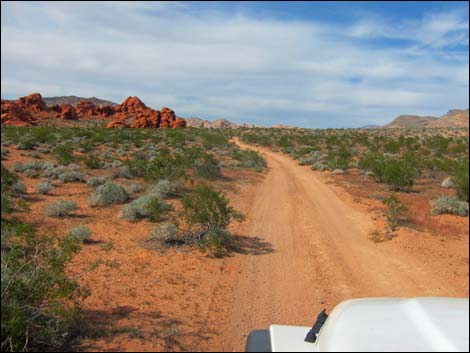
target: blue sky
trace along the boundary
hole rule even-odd
[[[3,1],[1,5],[1,98],[11,99],[37,91],[46,96],[65,95],[94,96],[119,102],[132,95],[137,95],[148,105],[157,109],[169,105],[179,116],[212,119],[223,118],[238,122],[255,123],[268,126],[279,123],[308,127],[356,127],[368,124],[384,124],[400,114],[442,115],[449,109],[469,107],[469,2],[169,2],[21,2]]]

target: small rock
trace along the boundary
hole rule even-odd
[[[453,183],[452,179],[449,177],[445,179],[441,184],[441,186],[445,188],[449,188],[453,187],[454,184]]]
[[[344,174],[344,170],[342,169],[335,169],[333,172],[334,175],[340,175]]]

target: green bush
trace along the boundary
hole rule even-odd
[[[460,216],[469,216],[469,203],[465,201],[461,201],[454,197],[443,195],[438,198],[432,201],[432,210],[434,214],[452,214]]]
[[[258,171],[262,171],[267,165],[265,160],[260,154],[255,151],[249,150],[239,150],[237,149],[232,152],[232,158],[233,158],[240,162],[239,166],[243,168],[252,168]]]
[[[56,157],[60,164],[65,165],[67,165],[71,163],[75,160],[75,158],[73,154],[74,148],[70,145],[64,144],[63,144],[56,146],[52,151],[53,155]]]
[[[53,217],[62,217],[69,216],[73,211],[77,209],[77,204],[73,201],[62,200],[58,200],[58,201],[48,205],[45,210],[45,212],[48,216]]]
[[[160,195],[156,194],[152,194],[148,195],[144,195],[138,198],[122,208],[122,218],[131,221],[135,221],[139,219],[148,219],[152,221],[157,221],[161,220],[162,216],[173,209],[171,204],[165,203]]]
[[[91,169],[98,169],[102,167],[102,163],[99,157],[94,154],[90,154],[83,158],[83,160],[84,162],[87,167]]]
[[[393,194],[386,198],[381,202],[387,206],[387,219],[391,233],[397,230],[399,225],[404,219],[408,211],[407,207],[401,203],[401,202],[395,194]]]
[[[75,226],[74,226],[69,230],[68,235],[82,242],[88,242],[91,237],[92,233],[92,231],[87,227],[83,225],[77,225]]]
[[[385,166],[381,174],[382,181],[391,187],[391,189],[396,191],[401,190],[408,189],[412,187],[414,182],[413,179],[415,172],[414,168],[413,168],[403,161],[399,160],[390,159],[385,162]],[[374,171],[374,176],[376,175]]]
[[[216,159],[211,154],[207,154],[201,158],[196,161],[193,168],[196,176],[210,180],[213,180],[221,177],[222,175],[220,167]]]
[[[460,199],[469,202],[469,159],[467,158],[460,161],[456,162],[454,166],[452,172],[452,180],[454,184],[454,187],[456,191],[458,196]]]
[[[240,221],[244,220],[244,216],[235,210],[233,207],[229,206],[229,200],[221,193],[212,189],[208,186],[204,185],[197,185],[190,193],[183,196],[182,200],[183,210],[182,215],[185,220],[191,229],[195,226],[197,227],[196,234],[203,240],[204,236],[213,231],[224,230],[232,220]]]
[[[2,289],[1,310],[1,351],[59,351],[65,348],[65,344],[73,337],[80,311],[80,303],[87,296],[87,292],[67,276],[65,269],[79,248],[77,241],[69,237],[61,240],[55,238],[43,236],[37,236],[31,226],[24,224],[13,224],[2,221],[2,228],[1,285]]]
[[[129,196],[126,190],[120,185],[115,184],[111,183],[106,183],[106,184],[99,186],[91,195],[89,199],[89,203],[91,207],[101,206],[105,206],[113,204],[118,204],[126,202],[128,200]]]

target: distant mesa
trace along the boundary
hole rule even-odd
[[[75,106],[81,101],[85,100],[91,102],[96,106],[109,106],[113,107],[119,104],[108,100],[105,100],[94,97],[87,98],[75,96],[57,96],[55,97],[43,97],[43,101],[45,102],[48,107],[55,105],[68,104]]]
[[[1,99],[1,123],[6,125],[25,126],[37,125],[41,122],[53,119],[57,119],[66,121],[81,120],[105,119],[107,127],[134,128],[183,128],[187,125],[185,119],[176,117],[175,113],[172,109],[165,107],[158,111],[147,106],[137,97],[129,97],[120,104],[95,98],[86,99],[74,96],[44,98],[38,93],[34,93],[14,101]]]
[[[382,127],[385,128],[452,128],[469,128],[469,109],[463,110],[455,109],[449,111],[444,115],[439,118],[430,116],[406,115],[401,115],[396,118],[390,123]]]

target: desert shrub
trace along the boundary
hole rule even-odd
[[[36,178],[40,176],[38,175],[40,175],[38,171],[33,169],[26,169],[24,173],[27,177],[32,178]]]
[[[407,207],[401,203],[401,202],[395,194],[393,194],[383,200],[382,203],[387,206],[387,219],[390,231],[393,232],[397,230],[399,225],[404,219],[408,211]]]
[[[137,183],[129,182],[125,187],[126,191],[131,195],[133,195],[137,194],[143,190],[144,188],[143,186]]]
[[[125,165],[123,166],[119,166],[117,170],[113,171],[112,177],[115,178],[119,178],[132,179],[136,177],[137,175],[132,170],[129,165]]]
[[[323,163],[319,162],[315,162],[311,167],[312,171],[313,170],[323,171],[327,169],[327,168]]]
[[[148,189],[149,193],[155,193],[162,196],[162,197],[166,197],[172,195],[177,195],[180,184],[176,181],[172,181],[164,179],[162,179]]]
[[[91,207],[101,206],[105,206],[113,204],[118,204],[126,202],[128,200],[129,196],[126,190],[120,185],[112,183],[107,183],[98,187],[91,195],[89,199],[89,203]]]
[[[151,230],[149,237],[151,240],[159,241],[165,245],[168,245],[180,242],[182,238],[179,234],[177,226],[173,223],[165,223],[159,224]]]
[[[19,162],[15,162],[13,165],[13,170],[16,172],[24,172],[26,169],[25,165],[23,165],[23,164]]]
[[[89,228],[83,225],[77,225],[73,227],[68,231],[68,235],[72,237],[77,239],[82,242],[87,242],[91,238],[92,232]]]
[[[226,137],[219,133],[205,132],[201,135],[202,141],[202,145],[207,149],[211,149],[215,147],[223,146],[228,144],[228,141]]]
[[[452,214],[460,216],[469,216],[469,203],[465,201],[461,201],[454,197],[443,195],[432,201],[432,212],[435,214]]]
[[[210,154],[206,154],[201,158],[196,161],[193,168],[196,176],[207,179],[212,180],[216,179],[221,177],[222,175],[219,164],[214,157]]]
[[[384,146],[384,153],[388,153],[397,154],[400,152],[401,144],[399,141],[388,141]]]
[[[83,158],[83,160],[84,162],[87,167],[91,169],[98,169],[102,167],[102,163],[100,158],[96,155],[94,154],[90,154]]]
[[[267,165],[265,160],[260,154],[255,151],[249,150],[239,150],[237,149],[232,152],[232,158],[233,158],[240,162],[240,167],[245,168],[252,168],[258,171],[263,170]]]
[[[33,151],[29,153],[26,155],[33,158],[40,159],[41,157],[41,153],[38,151]]]
[[[26,193],[26,187],[24,183],[19,179],[13,183],[10,188],[10,190],[11,194],[15,196],[22,195]]]
[[[100,176],[96,177],[92,177],[87,181],[87,185],[91,187],[96,187],[104,184],[109,181],[110,178],[106,176]]]
[[[58,176],[59,179],[65,183],[72,182],[85,182],[86,180],[86,176],[83,172],[74,170],[69,170],[62,173]]]
[[[56,146],[52,151],[53,155],[56,157],[60,164],[65,165],[67,165],[71,163],[75,160],[73,153],[74,148],[70,145],[64,144],[63,144]]]
[[[12,210],[11,197],[13,196],[17,196],[26,192],[26,188],[17,175],[2,165],[1,168],[1,208],[2,214],[10,212]]]
[[[49,194],[49,193],[54,187],[50,180],[44,180],[38,184],[36,189],[39,194],[43,194],[44,195]]]
[[[6,160],[9,154],[9,151],[6,149],[2,149],[1,152],[1,160]]]
[[[49,167],[48,167],[44,170],[42,175],[47,178],[56,179],[58,179],[60,175],[66,172],[67,170],[67,168],[63,166],[60,166],[56,167],[51,166]]]
[[[148,219],[152,221],[157,221],[161,220],[162,216],[169,211],[173,209],[171,204],[165,203],[160,195],[154,194],[147,195],[143,195],[122,208],[122,218],[131,221],[135,221],[139,219]]]
[[[352,154],[346,147],[342,146],[336,150],[330,150],[327,157],[328,161],[328,166],[333,170],[337,169],[341,169],[345,170],[348,169],[350,160],[352,155]]]
[[[396,191],[411,188],[413,185],[413,177],[416,171],[412,167],[403,161],[399,160],[390,159],[386,161],[384,169],[382,171],[382,181],[391,187],[391,189]],[[374,174],[375,177],[375,171]]]
[[[62,217],[69,216],[73,211],[77,209],[77,204],[73,201],[63,200],[59,200],[55,202],[48,205],[45,210],[46,215],[50,217]]]
[[[29,135],[31,134],[26,134],[22,136],[21,136],[18,142],[17,147],[18,150],[30,150],[35,148],[36,146],[37,148],[37,143],[33,136]]]
[[[2,296],[1,303],[1,351],[60,351],[73,336],[80,310],[80,303],[88,293],[74,281],[67,276],[65,269],[79,249],[78,241],[69,237],[62,239],[36,235],[33,227],[26,224],[8,223],[2,220],[1,230],[2,238],[1,277]]]
[[[50,166],[43,161],[31,160],[27,162],[26,163],[24,166],[25,170],[32,170],[36,171],[43,170],[48,166]]]
[[[214,237],[219,236],[225,236],[226,234],[218,231],[225,230],[232,219],[238,221],[244,220],[244,216],[229,205],[229,200],[221,193],[212,189],[208,186],[204,185],[198,185],[188,194],[184,195],[182,199],[183,209],[182,215],[184,219],[189,226],[192,235],[197,238],[199,244],[213,244],[228,245],[227,241],[215,241]],[[198,228],[193,233],[192,230],[194,227]],[[211,237],[211,241],[207,240],[208,236]]]
[[[452,176],[453,186],[456,191],[458,196],[460,199],[469,202],[469,162],[468,158],[456,162],[455,165],[452,169]]]

